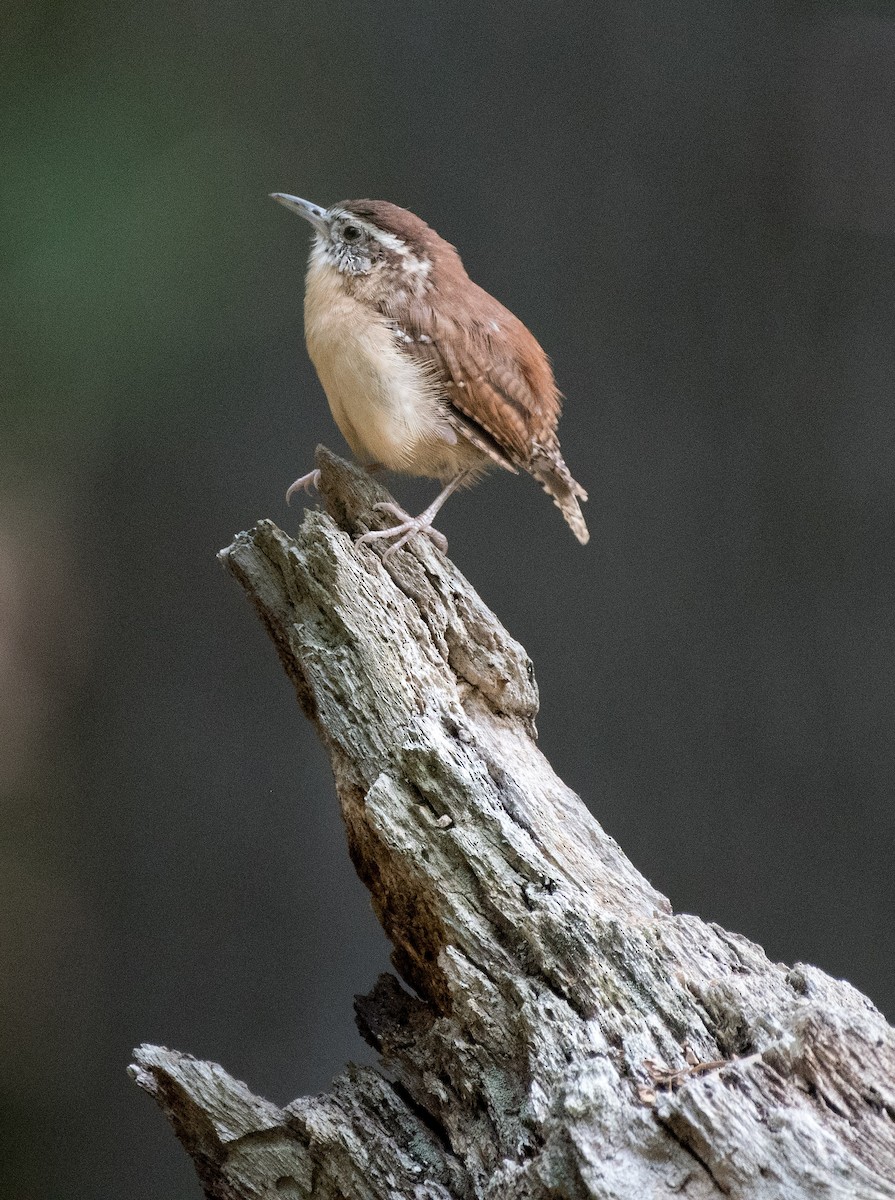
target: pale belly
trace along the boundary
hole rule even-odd
[[[352,298],[315,284],[309,275],[305,309],[306,339],[309,353],[327,397],[335,421],[355,455],[364,463],[378,462],[389,469],[417,475],[449,477],[473,464],[482,456],[464,440],[460,441],[446,418],[439,392],[419,365],[399,350],[394,332],[383,319]]]

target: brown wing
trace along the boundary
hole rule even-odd
[[[561,399],[546,355],[525,326],[496,300],[467,280],[463,291],[462,310],[443,302],[438,315],[425,303],[413,304],[396,323],[404,348],[441,382],[456,430],[506,468],[529,468],[535,448],[554,444]]]

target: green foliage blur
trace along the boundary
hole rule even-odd
[[[3,400],[3,447],[34,459],[85,454],[104,433],[134,422],[169,420],[176,399],[158,384],[180,365],[219,354],[236,340],[252,339],[251,312],[233,303],[244,287],[264,287],[258,266],[263,223],[253,219],[264,199],[256,184],[265,129],[251,128],[241,105],[241,79],[233,73],[229,94],[221,71],[239,71],[247,31],[237,19],[220,26],[209,10],[202,27],[189,31],[190,12],[171,11],[173,30],[159,22],[160,10],[116,4],[55,2],[7,4],[0,50],[0,143],[3,147],[0,232],[5,248],[0,299],[0,388]]]

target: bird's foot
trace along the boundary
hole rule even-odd
[[[320,469],[315,469],[300,477],[293,482],[286,491],[285,497],[287,505],[295,493],[302,490],[309,493],[314,490],[318,490],[320,479]]]
[[[394,503],[382,502],[374,505],[374,509],[396,517],[399,523],[389,529],[370,531],[356,538],[358,544],[382,539],[393,538],[398,539],[383,553],[383,560],[387,559],[417,534],[424,533],[442,553],[446,553],[448,544],[446,537],[431,526],[436,514],[427,510],[417,517],[413,517]]]

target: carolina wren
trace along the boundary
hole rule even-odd
[[[315,230],[307,274],[304,312],[307,347],[339,429],[362,465],[444,480],[446,487],[417,518],[394,505],[382,505],[398,522],[393,528],[365,533],[359,540],[394,539],[388,555],[420,531],[444,549],[447,541],[431,525],[436,514],[453,490],[472,482],[492,465],[529,472],[554,500],[577,539],[584,544],[590,538],[578,501],[588,498],[563,461],[556,432],[561,402],[547,355],[523,323],[469,278],[456,250],[413,213],[383,200],[353,200],[326,209],[294,196],[275,192],[271,197],[309,221]],[[316,485],[316,471],[295,480],[286,494]]]

